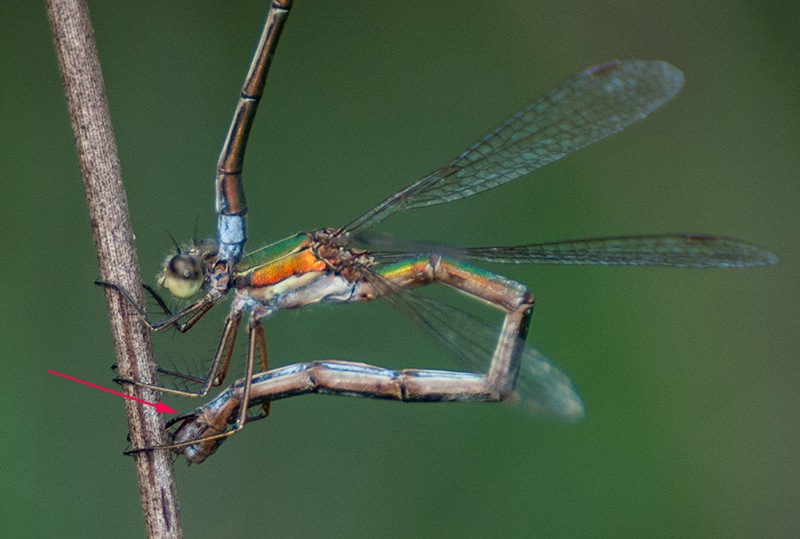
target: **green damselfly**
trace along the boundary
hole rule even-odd
[[[213,361],[197,392],[150,386],[177,394],[206,395],[212,385],[220,385],[228,369],[240,320],[249,312],[246,376],[205,406],[172,421],[172,444],[155,449],[173,449],[191,462],[201,462],[216,449],[224,438],[241,429],[247,421],[266,416],[271,401],[306,393],[321,393],[422,402],[517,400],[536,415],[568,420],[582,416],[583,404],[568,377],[525,341],[535,300],[526,286],[463,261],[472,260],[508,263],[635,265],[687,267],[740,267],[773,264],[778,260],[771,253],[738,240],[703,234],[678,234],[614,237],[516,246],[442,250],[420,247],[409,252],[386,252],[357,247],[359,236],[398,211],[446,203],[483,192],[527,174],[630,126],[671,99],[683,85],[683,76],[677,68],[660,61],[612,61],[588,69],[530,104],[446,165],[395,194],[343,227],[302,232],[245,255],[245,201],[241,173],[247,138],[291,1],[273,1],[217,165],[216,196],[218,219],[217,239],[198,242],[168,259],[158,284],[177,298],[198,298],[190,305],[154,323],[137,307],[142,318],[153,332],[173,327],[186,332],[221,299],[232,293],[233,299]],[[396,371],[354,362],[329,360],[296,364],[269,370],[261,320],[282,309],[293,309],[320,302],[343,303],[374,300],[386,296],[447,346],[452,347],[473,373],[411,369]],[[499,330],[455,309],[407,291],[437,281],[501,310],[506,316]],[[258,415],[247,416],[254,405],[261,406]],[[128,293],[111,283],[101,283],[114,288],[130,299]],[[166,310],[165,304],[153,289],[147,288]],[[253,374],[256,360],[262,372]]]

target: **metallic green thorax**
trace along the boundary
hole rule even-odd
[[[301,232],[278,241],[246,254],[241,259],[236,266],[237,274],[246,273],[247,271],[278,260],[308,247],[311,243],[311,239],[307,233]]]

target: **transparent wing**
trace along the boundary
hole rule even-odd
[[[758,247],[730,238],[706,235],[677,234],[673,235],[647,235],[586,239],[508,247],[462,248],[461,257],[499,263],[534,263],[690,267],[749,267],[775,264],[778,260],[775,255]]]
[[[350,232],[357,233],[375,225],[397,211],[449,202],[485,191],[529,173],[619,131],[640,120],[675,95],[683,83],[682,73],[672,65],[658,61],[614,61],[591,68],[540,98],[512,117],[463,153],[451,163],[393,195],[345,227]]]
[[[471,372],[482,373],[486,371],[493,354],[499,331],[497,327],[458,308],[408,290],[386,297],[390,302],[450,351],[453,356]],[[535,348],[526,345],[522,358],[520,371],[514,389],[515,403],[529,413],[542,418],[560,421],[572,421],[580,419],[584,413],[583,403],[569,377]],[[384,280],[386,286],[393,286]]]
[[[734,239],[719,236],[695,234],[659,234],[583,239],[515,246],[462,248],[438,244],[397,240],[383,236],[363,240],[359,237],[359,242],[378,250],[372,252],[373,258],[381,263],[392,263],[406,259],[415,254],[435,253],[461,259],[469,259],[500,263],[526,264],[599,265],[658,266],[703,268],[747,267],[777,264],[778,259],[774,254],[759,247]]]

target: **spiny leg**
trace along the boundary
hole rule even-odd
[[[171,311],[161,296],[150,285],[142,284],[143,288],[153,297],[166,317],[158,322],[151,322],[147,316],[146,312],[136,304],[128,291],[116,284],[96,279],[96,284],[113,290],[120,294],[135,310],[142,321],[151,331],[158,332],[168,328],[173,328],[184,333],[193,327],[214,305],[221,295],[216,291],[210,292],[191,305],[175,313]],[[197,383],[203,383],[204,379],[183,373],[163,368],[157,365],[157,373]],[[118,378],[114,380],[119,383],[138,383],[131,380]],[[191,317],[183,323],[179,320],[187,315]],[[117,367],[115,363],[111,368],[116,371]]]
[[[159,391],[183,396],[200,397],[207,395],[211,387],[221,385],[227,372],[233,352],[238,328],[242,315],[240,310],[232,309],[226,319],[217,349],[206,377],[199,380],[202,384],[198,391],[190,391],[143,383],[134,380],[120,379],[114,379],[118,382],[133,384],[142,387],[150,388]]]
[[[204,378],[174,370],[166,369],[157,364],[156,369],[158,374],[187,381],[196,384],[204,384],[205,380]],[[181,333],[185,333],[195,325],[210,309],[213,304],[209,304],[207,307],[192,315],[190,319],[182,323],[175,322],[172,326]],[[172,312],[159,293],[148,284],[142,283],[143,287],[157,303],[166,317],[172,316]]]
[[[243,382],[242,401],[240,405],[239,416],[236,423],[234,432],[240,430],[244,425],[248,418],[247,414],[250,398],[256,353],[264,353],[266,349],[265,346],[263,327],[261,323],[255,316],[251,316],[248,326],[248,341],[247,364],[245,375]],[[266,356],[262,355],[262,363],[266,360]]]
[[[213,289],[190,305],[174,313],[171,312],[162,299],[149,285],[142,285],[156,300],[167,316],[156,322],[151,322],[146,313],[134,300],[128,291],[117,284],[97,279],[95,284],[111,289],[122,295],[135,310],[142,321],[151,331],[158,332],[170,327],[177,329],[182,333],[188,331],[201,318],[206,314],[221,297],[221,293]],[[186,322],[181,323],[180,319],[191,316]]]
[[[259,354],[262,367],[266,365],[266,350],[263,327],[259,320],[252,316],[248,326],[248,348],[246,370],[244,378],[234,383],[224,394],[219,396],[214,402],[223,400],[224,406],[204,413],[201,420],[198,416],[204,409],[174,419],[167,424],[168,428],[177,423],[182,423],[178,430],[183,430],[188,421],[198,421],[202,426],[202,433],[190,440],[180,440],[176,443],[153,447],[133,449],[124,453],[129,455],[145,451],[160,450],[174,450],[197,444],[205,444],[212,443],[215,449],[219,444],[221,440],[241,430],[246,422],[264,418],[269,410],[269,400],[260,399],[258,403],[262,404],[262,413],[256,416],[248,417],[247,413],[250,403],[250,397],[252,388],[255,354]],[[220,399],[225,395],[230,395],[234,393],[239,396],[235,399]],[[228,426],[235,414],[236,418],[233,426]]]
[[[198,310],[191,315],[189,319],[181,323],[176,322],[171,325],[180,332],[185,333],[195,325],[213,306],[214,302],[203,301],[204,305]],[[143,287],[154,299],[158,304],[164,314],[166,319],[173,317],[173,314],[161,296],[150,285],[143,283]],[[154,330],[157,331],[170,326],[164,326]]]
[[[259,356],[261,368],[259,372],[267,372],[269,369],[267,352],[264,334],[263,325],[258,322],[258,327],[254,330],[261,334],[256,335],[256,345]],[[248,416],[247,421],[253,421],[265,418],[269,415],[271,402],[272,401],[266,400],[262,403],[260,414],[253,416]]]

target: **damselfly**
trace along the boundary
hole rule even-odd
[[[238,327],[244,314],[249,312],[247,361],[244,378],[204,407],[174,420],[173,444],[152,449],[175,449],[191,462],[202,462],[226,437],[241,429],[246,421],[266,416],[270,401],[311,392],[411,401],[500,401],[515,397],[537,415],[569,420],[583,415],[583,404],[568,377],[525,342],[534,302],[528,287],[462,261],[467,259],[505,263],[644,265],[684,267],[740,267],[773,264],[778,260],[771,253],[737,240],[701,234],[625,236],[516,246],[442,250],[420,247],[409,253],[381,252],[356,247],[358,236],[398,211],[451,202],[507,183],[630,126],[672,98],[682,86],[683,76],[675,67],[660,61],[614,61],[592,67],[530,104],[446,165],[391,196],[344,227],[302,232],[244,255],[246,206],[241,175],[247,138],[291,0],[273,1],[218,162],[216,181],[217,239],[198,242],[169,258],[157,283],[177,298],[200,297],[190,305],[157,322],[148,321],[145,311],[136,306],[143,320],[153,332],[173,327],[186,332],[229,292],[234,296],[212,364],[197,393],[147,385],[177,394],[204,395],[223,380],[231,358]],[[371,300],[386,296],[457,353],[470,369],[484,374],[410,369],[396,372],[356,362],[324,361],[296,364],[269,371],[261,320],[281,309],[293,309],[320,302],[345,303]],[[506,315],[499,332],[467,314],[406,291],[436,281],[501,310]],[[261,405],[258,415],[247,416],[252,405]],[[101,283],[116,289],[130,300],[130,294],[111,283]],[[166,305],[154,290],[147,288],[162,306]],[[256,359],[263,372],[253,376]]]

